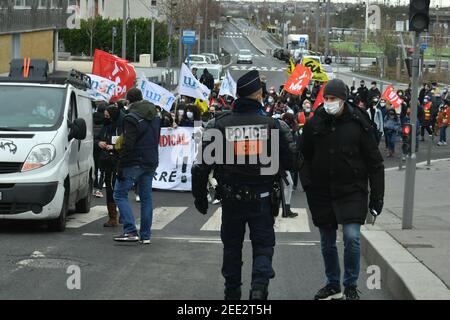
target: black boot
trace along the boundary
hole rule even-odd
[[[226,288],[224,292],[225,296],[224,300],[240,300],[241,298],[241,289],[239,286],[238,288],[232,289],[228,289]]]
[[[297,217],[298,215],[298,213],[292,212],[290,208],[290,207],[291,206],[286,204],[287,217],[292,218]]]
[[[268,288],[266,285],[258,284],[253,284],[251,289],[250,292],[249,300],[267,300],[268,296]]]

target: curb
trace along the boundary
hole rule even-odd
[[[243,30],[237,26],[234,22],[230,22],[230,24],[231,24],[236,28],[242,32],[242,33],[245,37],[251,44],[253,47],[261,53],[265,55],[267,53],[257,47],[253,42],[248,36],[248,35],[241,31]]]
[[[433,273],[410,253],[398,242],[390,235],[385,231],[371,231],[363,227],[361,233],[361,250],[369,265],[375,265],[379,266],[381,273],[382,285],[387,289],[394,299],[405,300],[450,300],[450,291],[444,283]]]

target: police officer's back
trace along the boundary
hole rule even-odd
[[[194,164],[192,171],[192,187],[196,208],[205,215],[208,207],[207,196],[207,184],[209,171],[214,170],[219,184],[217,191],[222,201],[222,219],[221,236],[224,247],[222,274],[225,279],[225,299],[241,299],[242,244],[244,239],[246,223],[250,227],[253,252],[252,289],[250,293],[250,299],[267,299],[269,279],[275,275],[272,265],[275,241],[274,227],[274,216],[271,211],[273,187],[280,164],[285,171],[296,167],[298,157],[296,146],[288,126],[283,122],[264,116],[261,110],[262,92],[260,79],[258,71],[250,71],[238,80],[237,85],[238,98],[232,112],[224,113],[209,122],[203,135],[202,147],[200,151],[204,158],[203,162]],[[207,151],[211,149],[211,144],[219,143],[214,155],[214,161],[207,161]],[[270,163],[264,159],[264,155],[269,155]],[[271,133],[279,132],[279,136],[272,137]],[[216,140],[210,139],[213,135]]]

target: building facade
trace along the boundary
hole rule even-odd
[[[12,59],[19,58],[29,57],[33,59],[45,59],[53,66],[54,55],[57,33],[58,29],[66,28],[69,22],[71,14],[70,6],[75,4],[76,0],[0,0],[0,75],[9,72],[9,64]]]

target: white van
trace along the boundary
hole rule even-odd
[[[80,73],[72,72],[72,77],[67,80],[65,84],[51,84],[44,82],[34,83],[30,80],[25,81],[0,79],[0,219],[17,220],[47,220],[49,229],[55,231],[64,231],[66,224],[66,219],[69,209],[86,214],[90,211],[94,169],[93,150],[93,120],[91,99],[83,86],[86,76]]]

